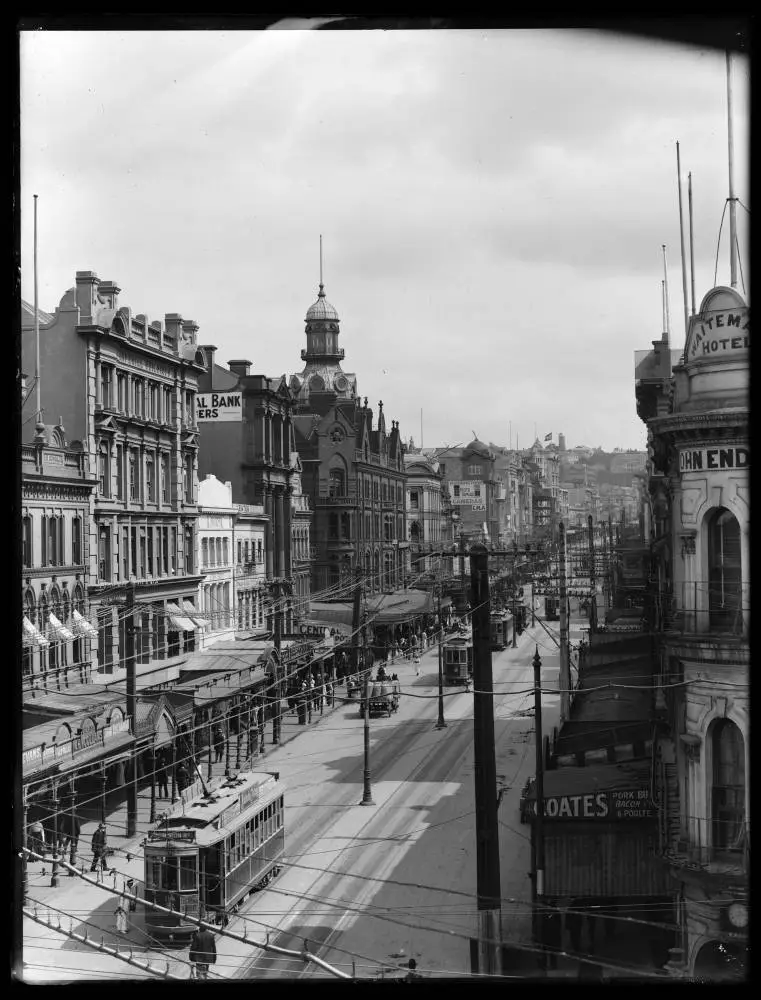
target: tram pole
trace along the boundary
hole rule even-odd
[[[534,900],[534,936],[539,944],[543,943],[541,906],[544,893],[544,850],[543,817],[544,804],[543,781],[544,760],[543,755],[541,677],[541,659],[536,645],[533,659],[535,716],[535,761],[536,773],[535,780],[536,806],[532,831],[532,853],[534,860],[533,896]]]
[[[281,701],[281,675],[282,671],[281,664],[281,630],[282,626],[280,601],[281,595],[279,584],[275,583],[272,585],[275,598],[274,618],[276,662],[275,666],[274,695],[273,736],[272,742],[274,746],[280,744],[280,737],[281,719],[280,715]]]
[[[442,615],[442,596],[441,592],[442,588],[441,582],[439,582],[438,589],[438,627],[439,631],[438,640],[438,720],[435,728],[440,729],[446,728],[447,724],[444,717],[443,676],[443,637],[444,633]]]
[[[570,690],[571,686],[570,669],[567,582],[566,553],[566,537],[564,524],[561,520],[558,526],[559,582],[559,629],[560,695],[560,717],[561,723],[567,721],[570,715]]]
[[[59,804],[58,793],[58,786],[54,777],[52,783],[53,842],[52,846],[53,852],[52,868],[50,886],[53,887],[58,887],[58,852],[60,835],[58,809]]]
[[[597,602],[596,579],[594,533],[593,515],[589,513],[588,518],[588,528],[589,536],[588,540],[590,567],[590,589],[592,595],[590,605],[589,621],[591,633],[596,633],[597,629]]]
[[[126,587],[125,648],[126,683],[126,706],[132,734],[136,734],[136,716],[137,696],[136,687],[135,610],[135,583],[130,581]],[[129,762],[130,768],[127,792],[127,837],[133,837],[137,831],[138,809],[138,794],[137,761],[138,751],[134,750]]]
[[[490,603],[487,550],[482,544],[471,545],[470,558],[474,670],[474,748],[476,816],[478,937],[476,950],[478,974],[499,975],[501,967],[501,895],[494,730],[492,673],[490,631]]]
[[[364,760],[363,783],[363,797],[360,804],[364,806],[376,805],[372,799],[371,782],[370,753],[369,690],[370,670],[365,666],[366,656],[366,637],[365,626],[362,613],[362,596],[360,571],[358,567],[358,580],[355,593],[355,620],[358,620],[358,633],[354,640],[358,642],[357,649],[357,665],[361,665],[364,675],[364,726]]]

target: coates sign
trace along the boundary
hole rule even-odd
[[[544,818],[550,820],[586,820],[629,821],[655,818],[654,807],[647,789],[617,789],[585,794],[544,797]],[[536,799],[531,799],[528,804],[530,815],[535,815]]]
[[[196,422],[240,422],[242,418],[242,396],[241,392],[223,393],[210,392],[196,395]]]

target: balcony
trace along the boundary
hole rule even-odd
[[[319,359],[327,357],[342,359],[345,357],[345,349],[341,348],[337,348],[332,350],[310,351],[306,349],[301,350],[300,355],[302,360],[310,360],[314,358]]]
[[[666,849],[663,854],[664,860],[678,877],[715,881],[721,886],[732,887],[747,884],[749,877],[750,855],[750,823],[739,824],[738,848],[734,850],[720,849],[694,842],[678,841],[674,847]]]
[[[688,581],[676,586],[674,594],[664,606],[663,621],[664,631],[691,636],[747,638],[750,618],[750,584],[739,583],[719,589],[714,585],[700,581]]]

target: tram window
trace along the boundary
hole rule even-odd
[[[261,842],[260,837],[260,817],[258,813],[254,818],[254,846],[256,850],[259,847]]]
[[[194,890],[197,888],[196,867],[196,859],[193,855],[189,857],[182,857],[179,859],[180,865],[179,873],[180,879],[179,890]]]
[[[148,888],[160,888],[162,885],[162,863],[157,860],[153,860],[148,870]]]

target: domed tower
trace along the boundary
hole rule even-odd
[[[311,393],[335,393],[336,397],[351,398],[356,397],[357,391],[356,375],[342,372],[340,363],[344,356],[344,350],[338,346],[340,320],[336,308],[326,299],[322,271],[322,243],[320,240],[320,280],[317,300],[308,308],[305,319],[305,329],[307,340],[307,348],[301,350],[301,358],[306,362],[302,373],[291,376],[289,383],[291,389],[303,404]]]

